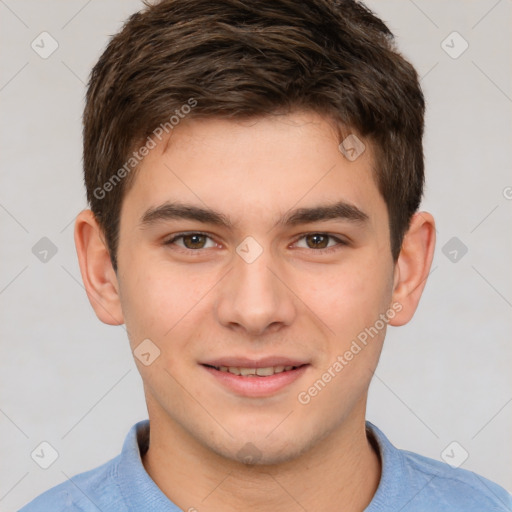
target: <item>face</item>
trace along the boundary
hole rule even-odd
[[[251,121],[197,120],[181,124],[143,160],[131,189],[126,193],[121,212],[117,279],[123,315],[133,351],[144,341],[147,365],[135,359],[143,380],[150,415],[224,458],[237,460],[248,455],[263,464],[290,461],[348,423],[364,418],[367,389],[380,354],[386,324],[383,320],[392,308],[394,266],[391,256],[387,209],[373,179],[371,145],[353,162],[342,154],[333,126],[318,114],[298,112],[286,116],[266,117]],[[330,215],[318,208],[335,206]],[[194,208],[210,211],[200,217]]]

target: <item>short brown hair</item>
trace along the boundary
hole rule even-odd
[[[306,109],[320,113],[371,142],[375,156],[375,180],[388,208],[392,256],[396,261],[411,218],[420,205],[424,182],[423,146],[424,100],[416,71],[397,51],[392,34],[383,22],[361,3],[350,0],[164,0],[152,5],[145,3],[145,8],[129,18],[120,32],[113,37],[92,71],[88,87],[84,115],[84,178],[89,204],[105,235],[113,267],[117,270],[116,253],[122,200],[134,178],[137,160],[134,152],[160,125],[172,130],[171,116],[190,119],[217,117],[237,119]]]

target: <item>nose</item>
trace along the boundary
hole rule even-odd
[[[293,301],[294,295],[291,284],[282,265],[271,254],[270,250],[265,250],[253,261],[245,259],[238,254],[234,255],[233,267],[224,278],[219,300],[217,304],[217,319],[223,326],[244,331],[247,335],[259,336],[276,331],[292,324],[296,314],[296,308]]]

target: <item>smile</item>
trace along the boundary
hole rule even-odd
[[[295,381],[305,374],[311,364],[266,366],[257,367],[243,366],[233,366],[202,364],[201,366],[210,376],[216,384],[236,395],[251,398],[264,398],[272,396],[281,391],[285,391]]]
[[[286,366],[273,366],[258,368],[243,367],[225,366],[216,366],[206,365],[219,371],[224,372],[230,373],[236,375],[246,377],[267,377],[276,374],[293,370],[299,367],[290,365]]]

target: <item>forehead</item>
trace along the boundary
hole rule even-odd
[[[342,201],[366,213],[369,217],[387,215],[386,207],[374,180],[372,146],[366,141],[355,150],[363,152],[355,159],[349,159],[353,154],[340,151],[338,131],[330,121],[315,113],[304,112],[239,121],[213,118],[185,121],[173,129],[168,137],[159,142],[142,161],[123,202],[122,215],[132,216],[130,223],[140,220],[148,210],[171,200],[209,208],[224,213],[228,222],[243,229],[243,222],[262,222],[266,220],[274,225],[283,214],[290,209]]]

